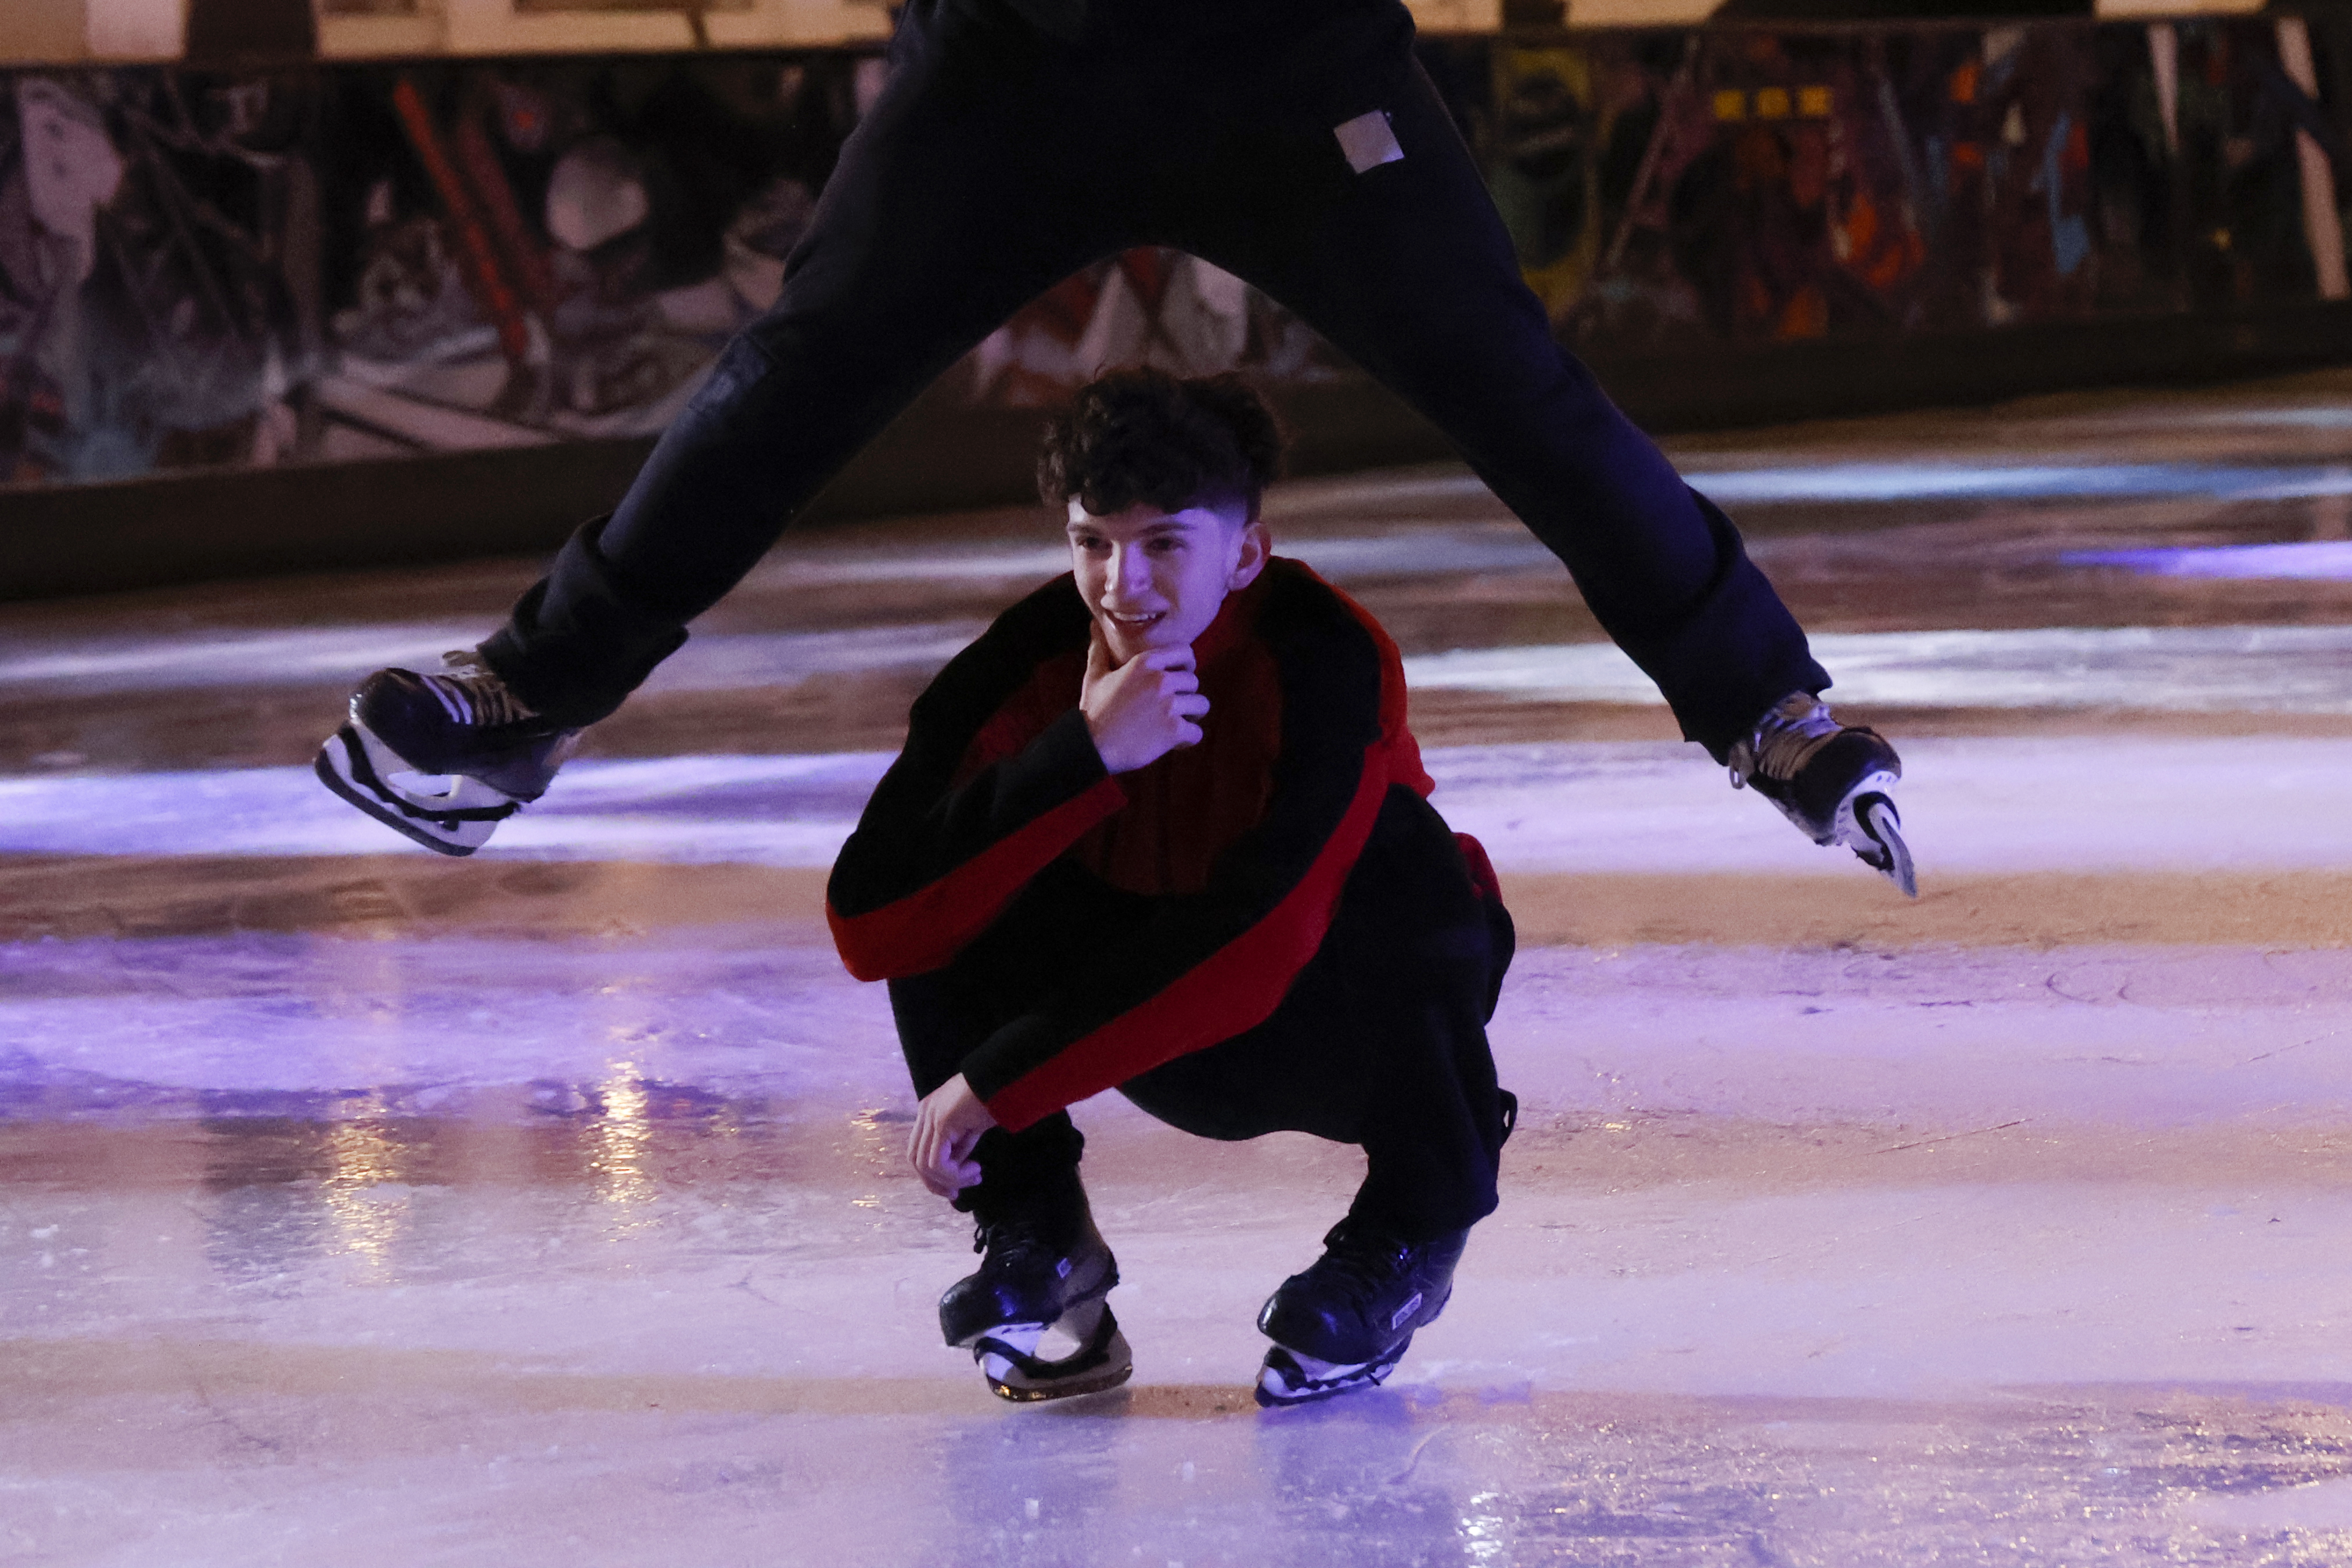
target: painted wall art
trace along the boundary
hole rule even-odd
[[[192,468],[352,459],[652,434],[687,401],[728,337],[770,304],[842,144],[887,78],[877,52],[831,51],[344,64],[244,76],[173,68],[0,73],[0,483],[89,482]],[[1805,29],[1745,27],[1425,41],[1424,59],[1483,165],[1527,275],[1565,343],[1604,358],[1821,340],[1863,345],[2032,324],[2252,309],[2347,297],[2341,206],[2351,187],[2352,29],[2270,15],[2180,22]],[[1037,300],[952,372],[959,395],[992,405],[1050,405],[1103,364],[1149,363],[1190,374],[1238,367],[1279,384],[1356,374],[1249,283],[1181,253],[1145,250],[1106,258]]]

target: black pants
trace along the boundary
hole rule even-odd
[[[1691,491],[1577,360],[1556,346],[1473,162],[1433,87],[1410,58],[1408,26],[1370,50],[1297,47],[1298,59],[1244,60],[1246,42],[1206,42],[1181,32],[1188,5],[1132,5],[1124,28],[1068,42],[1035,31],[1000,0],[911,0],[895,42],[893,79],[847,142],[773,309],[727,348],[702,392],[668,430],[615,513],[580,532],[484,652],[521,697],[562,722],[587,723],[610,712],[762,554],[798,510],[928,384],[1026,302],[1079,268],[1137,244],[1176,247],[1235,273],[1288,308],[1435,424],[1492,489],[1567,565],[1604,628],[1658,683],[1688,734],[1718,755],[1782,695],[1828,685],[1797,626],[1719,511]],[[1403,159],[1353,173],[1328,118],[1365,97],[1388,112]]]
[[[1369,1173],[1351,1212],[1412,1239],[1465,1228],[1495,1209],[1496,1163],[1507,1120],[1485,1032],[1513,948],[1508,914],[1474,890],[1451,836],[1427,803],[1402,788],[1393,790],[1347,884],[1327,939],[1266,1022],[1229,1040],[1165,1064],[1121,1085],[1121,1093],[1158,1119],[1199,1136],[1234,1142],[1289,1130],[1363,1147]],[[892,1004],[916,1089],[925,1095],[961,1069],[965,1055],[1066,975],[1093,962],[1142,920],[1144,903],[1066,866],[1055,868],[946,969],[889,984]],[[974,1151],[984,1178],[957,1204],[987,1218],[1075,1176],[1084,1142],[1067,1114],[1056,1112],[1016,1134],[992,1130]]]

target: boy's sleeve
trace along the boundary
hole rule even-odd
[[[1382,653],[1387,638],[1318,583],[1293,592],[1312,596],[1310,624],[1270,641],[1279,688],[1282,742],[1265,817],[1218,858],[1203,892],[1162,899],[1153,917],[1110,952],[1095,957],[1034,1009],[1001,1028],[965,1059],[963,1074],[1001,1125],[1013,1130],[1176,1058],[1237,1036],[1269,1016],[1325,937],[1343,884],[1363,848],[1395,773],[1395,737],[1405,735],[1401,668]]]
[[[913,706],[907,745],[877,786],[834,867],[827,887],[827,920],[845,966],[861,981],[895,978],[940,968],[991,923],[1011,898],[1070,845],[1125,804],[1124,791],[1106,771],[1080,712],[1073,706],[1020,749],[958,782],[964,758],[979,731],[1056,649],[1050,640],[1053,618],[1032,599],[1012,611],[948,666]]]

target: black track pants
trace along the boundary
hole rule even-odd
[[[1513,946],[1508,915],[1474,890],[1451,837],[1428,804],[1402,788],[1392,790],[1364,854],[1348,880],[1329,933],[1274,1015],[1253,1030],[1140,1075],[1120,1087],[1126,1096],[1158,1119],[1199,1136],[1233,1142],[1290,1130],[1364,1147],[1369,1170],[1353,1211],[1412,1238],[1464,1229],[1493,1210],[1505,1112],[1485,1031]],[[1144,918],[1144,901],[1059,868],[942,971],[890,984],[892,1003],[917,1091],[925,1094],[953,1075],[971,1050]],[[1074,1175],[1084,1142],[1066,1114],[1056,1112],[1016,1134],[992,1130],[975,1151],[985,1175],[958,1204],[986,1217]]]
[[[1287,307],[1437,426],[1494,490],[1567,565],[1603,627],[1659,684],[1687,734],[1719,755],[1778,698],[1828,684],[1798,628],[1720,512],[1692,492],[1576,359],[1556,346],[1470,156],[1434,89],[1410,58],[1408,27],[1374,49],[1295,45],[1292,58],[1249,58],[1246,45],[1176,32],[1187,6],[1136,5],[1123,26],[1071,43],[1042,36],[997,0],[913,0],[893,47],[893,79],[848,141],[773,309],[733,342],[611,518],[583,529],[485,652],[525,700],[562,721],[583,724],[610,712],[684,637],[682,627],[735,585],[811,497],[929,384],[1026,302],[1076,269],[1136,244],[1177,247],[1237,274]],[[1403,158],[1354,173],[1332,132],[1333,118],[1358,106],[1386,111]]]

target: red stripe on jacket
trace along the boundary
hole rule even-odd
[[[845,916],[827,900],[826,917],[838,951],[850,974],[862,981],[882,980],[941,967],[992,921],[1006,903],[1041,870],[1100,822],[1118,812],[1127,797],[1114,777],[1106,777],[1087,792],[1042,815],[944,876],[901,899],[859,916]]]
[[[1269,1018],[1326,936],[1345,881],[1363,849],[1390,784],[1383,743],[1369,748],[1354,800],[1307,874],[1268,914],[1150,1000],[1080,1039],[983,1101],[1001,1125],[1016,1132],[1052,1113],[1185,1054],[1243,1033]]]
[[[1015,1132],[1058,1110],[1183,1055],[1245,1032],[1271,1016],[1298,973],[1318,950],[1329,928],[1342,888],[1361,853],[1390,785],[1400,783],[1425,796],[1434,788],[1406,721],[1407,699],[1400,650],[1380,623],[1356,601],[1302,566],[1297,569],[1328,590],[1369,635],[1379,654],[1381,738],[1366,750],[1353,801],[1301,881],[1259,921],[1145,1003],[1076,1040],[1044,1064],[1003,1087],[983,1101],[1000,1124]]]
[[[1393,785],[1426,795],[1433,788],[1408,726],[1402,662],[1392,639],[1363,608],[1297,563],[1277,560],[1254,588],[1235,596],[1196,648],[1204,675],[1224,668],[1216,645],[1234,636],[1257,638],[1250,626],[1278,576],[1332,607],[1362,640],[1346,658],[1372,657],[1371,690],[1354,686],[1352,742],[1310,753],[1320,778],[1311,830],[1266,896],[1204,946],[1172,935],[1186,954],[1099,1011],[1089,1000],[1057,1026],[1041,1010],[1028,1045],[1002,1031],[968,1058],[971,1082],[1000,1123],[1016,1131],[1055,1110],[1181,1056],[1246,1032],[1269,1017],[1327,937],[1339,898]],[[914,976],[945,965],[997,918],[1013,897],[1058,857],[1068,854],[1115,887],[1131,879],[1110,863],[1103,826],[1122,810],[1164,809],[1166,790],[1122,788],[1105,781],[1024,824],[928,884],[856,917],[828,910],[845,963],[860,978]],[[1067,643],[1040,647],[1026,677],[987,700],[992,710],[966,721],[961,760],[941,776],[941,788],[957,789],[1072,714],[1077,682]],[[980,646],[1019,646],[1072,590],[1065,579],[1009,611]],[[1196,820],[1189,805],[1184,818],[1213,855],[1247,826],[1220,797]],[[1252,673],[1223,709],[1225,733],[1245,714],[1247,688],[1288,704],[1287,674],[1268,691]],[[1129,890],[1186,897],[1198,876],[1172,864]],[[858,837],[885,829],[870,805]],[[985,665],[972,665],[966,684],[986,687]],[[954,724],[953,708],[941,708],[932,721]],[[851,861],[846,848],[835,881]]]

